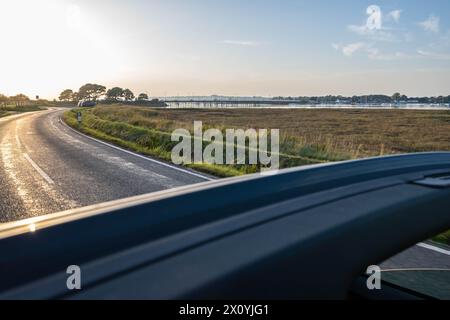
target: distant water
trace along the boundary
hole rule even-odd
[[[419,110],[450,110],[449,104],[363,104],[357,105],[335,104],[306,105],[300,104],[288,104],[284,105],[280,104],[258,104],[248,103],[242,104],[206,102],[189,102],[175,103],[171,102],[166,104],[168,104],[168,108],[180,109],[187,108],[207,108],[216,109],[225,108],[229,109],[240,108],[285,109],[396,109]]]

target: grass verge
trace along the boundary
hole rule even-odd
[[[441,234],[433,238],[432,237],[432,241],[450,246],[450,230],[448,230],[448,231]]]
[[[82,109],[73,109],[64,113],[63,119],[68,125],[77,130],[98,139],[115,144],[128,150],[151,156],[164,161],[171,161],[171,150],[175,143],[170,140],[171,136],[167,133],[154,130],[150,130],[129,125],[125,123],[106,121],[98,118],[91,114],[90,110]],[[187,167],[209,174],[221,177],[228,177],[241,175],[247,172],[226,166],[206,164],[188,164]],[[82,125],[79,125],[76,118],[76,112],[81,110],[83,118]],[[247,168],[248,172],[253,169]]]
[[[0,106],[0,117],[4,117],[10,115],[27,112],[30,112],[44,110],[46,109],[39,106],[37,106],[31,105],[33,106]]]

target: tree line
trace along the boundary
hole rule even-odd
[[[8,96],[1,94],[0,95],[0,106],[11,105],[21,106],[26,105],[30,103],[30,101],[29,97],[23,94],[19,94],[12,96]]]
[[[135,101],[149,101],[149,96],[145,93],[140,93],[136,98],[133,92],[129,89],[125,89],[120,87],[114,87],[107,90],[106,86],[101,85],[88,83],[79,88],[76,92],[71,89],[64,89],[59,96],[59,101],[72,102],[77,102],[83,100],[93,101],[97,101],[102,98],[107,102],[115,102],[124,101],[128,102]]]
[[[323,104],[340,102],[339,103],[359,104],[370,103],[374,104],[379,103],[414,103],[429,104],[450,103],[450,96],[421,97],[408,97],[407,95],[396,92],[391,96],[378,94],[354,96],[331,95],[321,96],[311,96],[289,97],[274,97],[273,100],[293,100],[300,101],[301,104]]]

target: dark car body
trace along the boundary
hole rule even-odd
[[[355,297],[373,299],[420,299],[424,297],[387,284],[379,291],[367,290],[363,274],[368,266],[376,264],[421,241],[450,228],[448,209],[450,205],[450,153],[427,153],[386,157],[282,170],[277,175],[255,175],[203,183],[7,224],[0,228],[0,299],[68,298],[74,299],[333,299]],[[66,286],[66,267],[77,264],[83,271],[83,290],[69,291]]]
[[[81,101],[78,103],[78,107],[92,107],[96,106],[97,103],[94,101]]]

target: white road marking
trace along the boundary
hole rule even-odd
[[[448,250],[443,249],[435,246],[424,243],[418,243],[417,246],[427,249],[444,254],[450,256],[450,251]]]
[[[146,169],[134,163],[125,161],[124,158],[116,154],[113,156],[109,150],[104,148],[104,146],[96,144],[92,144],[90,141],[86,141],[78,136],[75,136],[65,128],[65,127],[58,123],[58,127],[51,119],[50,123],[52,127],[52,130],[55,130],[54,135],[62,138],[67,143],[86,152],[99,159],[146,179],[148,182],[153,182],[166,188],[171,188],[180,186],[179,181],[161,174],[156,173],[155,170]]]
[[[394,269],[383,269],[379,271],[384,272],[394,272],[411,271],[450,271],[450,269],[448,268],[396,268]]]
[[[151,158],[144,156],[116,146],[111,144],[89,136],[82,133],[74,129],[69,126],[60,118],[59,119],[60,123],[71,130],[72,131],[84,137],[102,144],[114,149],[121,151],[126,153],[140,158],[172,169],[175,170],[194,176],[210,181],[214,181],[215,179],[199,174],[195,173],[191,171],[180,168]]]
[[[53,211],[57,211],[75,208],[81,206],[74,200],[72,200],[56,190],[57,184],[47,175],[43,175],[36,169],[40,166],[34,166],[30,156],[25,157],[25,153],[32,154],[26,151],[27,147],[22,138],[26,131],[24,127],[28,127],[31,121],[45,112],[40,111],[35,113],[30,113],[18,115],[13,118],[9,118],[5,135],[0,137],[0,160],[3,164],[5,174],[14,187],[23,204],[24,210],[29,216],[36,216],[45,213],[50,210],[49,203],[51,203]],[[35,170],[39,172],[39,175],[32,174]],[[53,200],[48,203],[48,199]]]
[[[15,138],[19,149],[22,148],[22,145],[18,135],[18,129],[16,125],[15,136]]]
[[[45,180],[50,184],[54,184],[54,182],[39,166],[31,159],[27,153],[25,153],[23,154],[25,158],[32,166],[44,179]]]

